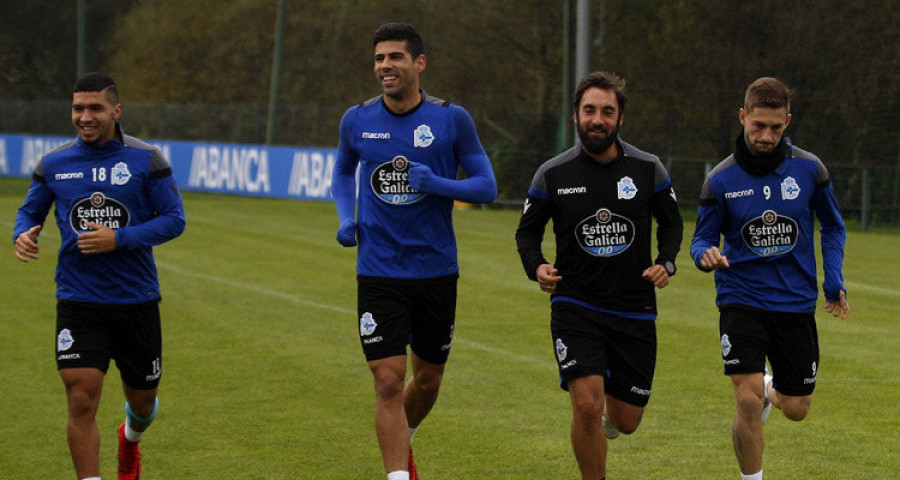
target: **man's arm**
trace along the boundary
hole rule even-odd
[[[336,238],[341,245],[348,247],[357,245],[356,201],[356,172],[359,162],[359,158],[356,152],[350,147],[350,140],[352,136],[352,123],[349,118],[350,110],[342,118],[340,129],[340,138],[337,155],[332,178],[332,194],[335,201],[339,223],[339,227]]]
[[[409,185],[418,191],[472,203],[490,203],[497,197],[497,183],[488,157],[481,144],[473,121],[466,111],[459,106],[452,107],[457,131],[457,140],[454,146],[458,160],[468,176],[464,179],[447,178],[436,175],[428,166],[421,163],[411,162],[409,168]]]

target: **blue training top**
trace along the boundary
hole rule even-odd
[[[786,139],[787,151],[783,164],[774,171],[761,175],[753,175],[744,170],[732,155],[716,166],[709,174],[702,188],[696,228],[691,247],[691,255],[699,269],[702,256],[708,248],[719,245],[721,235],[724,239],[723,253],[728,259],[731,268],[716,268],[717,306],[742,305],[772,311],[811,313],[816,309],[817,291],[816,258],[814,242],[814,214],[820,221],[824,271],[823,289],[827,300],[836,302],[844,285],[841,272],[846,232],[827,169],[816,156],[791,145],[790,140]]]
[[[43,224],[51,206],[55,202],[55,215],[61,239],[56,277],[58,299],[103,304],[136,304],[157,299],[161,296],[151,247],[176,237],[185,230],[185,216],[182,201],[169,163],[156,148],[133,137],[121,135],[120,127],[115,126],[123,141],[114,138],[99,146],[85,145],[80,137],[45,155],[36,165],[31,186],[16,216],[13,240],[36,225]],[[81,253],[77,245],[78,234],[87,231],[86,222],[98,223],[115,230],[116,250],[107,253],[87,255]]]
[[[421,92],[423,101],[410,112],[400,115],[390,112],[380,96],[348,109],[342,118],[338,150],[333,179],[333,191],[341,223],[357,221],[359,241],[357,268],[358,275],[399,279],[423,279],[452,275],[458,273],[456,241],[451,216],[454,199],[475,203],[486,203],[495,199],[497,188],[490,162],[480,142],[473,121],[465,109]],[[410,184],[410,170],[426,165],[427,183],[417,191]],[[469,177],[455,180],[460,164]],[[356,175],[359,166],[358,216],[355,215],[357,200]]]

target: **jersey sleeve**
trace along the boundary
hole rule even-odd
[[[43,176],[38,173],[40,170],[40,163],[39,163],[32,180],[31,185],[22,204],[18,210],[14,223],[13,242],[15,242],[19,235],[29,230],[34,226],[43,224],[50,209],[54,201],[54,196],[44,181]]]
[[[842,268],[846,238],[846,229],[827,170],[822,163],[818,161],[819,171],[813,206],[820,224],[821,242],[824,276],[823,291],[827,301],[837,301],[840,297],[840,291],[844,289],[842,274]]]
[[[460,200],[472,203],[490,203],[497,197],[497,184],[490,161],[481,143],[471,116],[461,107],[453,105],[451,109],[457,134],[454,152],[458,161],[466,173],[467,177],[463,179],[447,178],[436,175],[428,179],[427,193]]]
[[[180,235],[185,229],[186,220],[182,199],[169,164],[158,150],[154,149],[151,153],[151,170],[147,188],[147,192],[151,208],[155,212],[153,218],[140,224],[116,229],[116,242],[117,248],[131,249],[159,245]]]
[[[651,211],[657,222],[657,235],[658,255],[654,264],[664,264],[671,261],[674,266],[677,254],[680,250],[683,236],[683,221],[678,208],[676,196],[669,177],[666,173],[661,180],[657,182],[651,202]],[[657,170],[662,168],[661,163]]]
[[[525,272],[529,279],[536,281],[536,271],[539,265],[550,263],[544,257],[541,246],[546,226],[552,217],[552,203],[547,192],[542,168],[538,170],[533,180],[523,207],[523,212],[515,236],[518,251]]]
[[[716,199],[715,194],[710,185],[710,178],[707,177],[702,187],[699,202],[695,230],[690,249],[690,254],[697,268],[706,271],[711,271],[701,267],[700,262],[706,250],[712,247],[718,247],[720,243],[722,215],[720,207]]]
[[[356,172],[359,162],[359,157],[352,145],[353,137],[353,113],[356,106],[345,112],[340,125],[340,137],[332,180],[332,192],[335,202],[340,223],[355,220],[356,206]]]

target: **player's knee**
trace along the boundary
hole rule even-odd
[[[376,395],[383,398],[390,398],[402,395],[404,384],[403,379],[391,373],[384,373],[380,374],[376,374],[374,380]]]
[[[743,395],[739,395],[736,399],[737,414],[751,417],[760,415],[764,406],[764,399],[760,394],[759,396],[752,394],[747,394]]]
[[[602,404],[589,396],[580,396],[573,399],[572,403],[573,411],[573,415],[577,417],[584,424],[593,424],[599,422],[602,417]]]
[[[793,421],[801,421],[806,418],[809,412],[811,404],[809,397],[795,397],[789,400],[785,400],[786,397],[782,396],[782,403],[780,406],[785,417]]]

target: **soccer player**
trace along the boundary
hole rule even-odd
[[[157,413],[157,390],[161,374],[161,330],[159,310],[160,291],[151,247],[179,236],[186,226],[182,201],[168,161],[156,148],[123,133],[118,122],[122,109],[114,80],[104,73],[89,73],[78,79],[73,92],[72,121],[79,137],[44,156],[35,166],[32,183],[14,222],[15,257],[26,263],[39,257],[38,237],[51,206],[55,203],[55,215],[61,238],[56,275],[57,290],[56,363],[66,391],[68,407],[67,439],[78,479],[99,480],[99,432],[96,420],[104,376],[114,358],[124,386],[126,421],[119,427],[118,480],[139,480],[142,460],[138,444]]]
[[[572,409],[571,441],[583,480],[605,479],[607,440],[636,431],[650,397],[657,350],[655,322],[657,315],[655,288],[664,288],[675,273],[675,261],[682,240],[683,224],[668,174],[658,158],[619,139],[618,133],[623,121],[626,101],[625,80],[607,72],[593,72],[581,80],[576,89],[572,113],[580,142],[539,167],[530,186],[515,239],[527,277],[537,282],[542,290],[551,294],[551,330],[562,388],[569,392]],[[546,224],[552,219],[557,248],[555,264],[545,260],[541,247]],[[652,217],[657,223],[658,256],[651,261]]]
[[[374,38],[374,72],[383,94],[348,109],[342,118],[333,189],[340,225],[336,240],[345,247],[359,245],[357,263],[359,330],[361,345],[374,380],[376,432],[388,480],[416,479],[416,470],[410,445],[415,431],[436,402],[450,348],[455,320],[458,270],[456,241],[451,218],[454,199],[472,203],[489,203],[496,197],[497,189],[493,171],[468,113],[461,107],[429,95],[419,88],[420,75],[426,68],[426,58],[422,38],[412,25],[389,22],[377,28]],[[406,384],[408,342],[410,346],[412,376]],[[468,178],[456,179],[459,165],[465,170]],[[359,192],[357,201],[356,167],[359,171]]]
[[[818,157],[793,145],[783,134],[790,121],[790,89],[779,80],[765,76],[753,82],[746,91],[739,118],[743,128],[736,140],[735,152],[716,166],[707,176],[700,195],[696,227],[691,246],[691,256],[699,269],[715,273],[724,373],[731,377],[736,405],[732,431],[734,449],[743,479],[762,480],[763,426],[773,404],[791,420],[800,421],[808,414],[819,367],[819,350],[814,313],[817,299],[814,216],[819,218],[824,272],[825,310],[844,319],[850,313],[841,273],[846,232],[827,170]],[[774,377],[768,376],[767,357]],[[724,247],[720,250],[720,237],[724,237]]]

